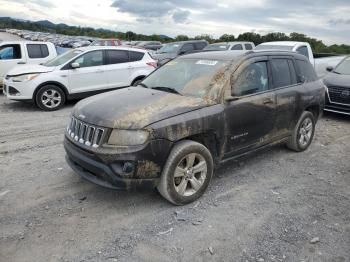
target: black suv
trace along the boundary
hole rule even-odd
[[[158,66],[162,65],[178,56],[192,53],[200,51],[204,49],[208,44],[208,42],[204,40],[190,40],[192,41],[188,41],[174,42],[166,44],[151,56],[155,59],[158,60]]]
[[[326,92],[326,102],[325,111],[327,111],[349,115],[350,115],[350,56],[347,56],[334,68],[330,66],[326,68],[329,72],[324,78],[324,82],[327,87]]]
[[[95,183],[109,188],[126,189],[140,186],[157,187],[162,196],[174,204],[181,205],[194,201],[204,193],[212,177],[215,165],[278,142],[285,142],[291,150],[302,151],[308,148],[313,138],[316,122],[324,109],[325,93],[324,84],[316,78],[316,74],[306,57],[293,52],[261,51],[215,51],[206,53],[199,53],[182,56],[169,62],[152,73],[138,87],[131,87],[99,95],[80,101],[74,108],[65,136],[64,142],[68,163],[81,176]]]

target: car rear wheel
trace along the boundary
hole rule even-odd
[[[192,202],[202,196],[208,186],[213,174],[213,160],[210,151],[203,145],[194,141],[184,140],[175,145],[170,154],[163,170],[160,182],[157,188],[162,196],[175,205],[184,205]]]
[[[297,152],[300,152],[306,150],[310,145],[313,139],[315,130],[315,120],[314,116],[311,112],[307,111],[305,111],[300,118],[293,132],[292,136],[288,142],[287,147]]]
[[[48,111],[52,111],[57,110],[65,104],[65,94],[62,89],[54,85],[46,85],[42,87],[41,87],[37,93],[36,94],[35,101],[38,107],[43,110]]]

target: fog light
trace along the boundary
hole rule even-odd
[[[134,171],[134,164],[131,162],[125,162],[122,169],[124,173],[130,173]]]

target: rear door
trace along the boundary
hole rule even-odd
[[[107,63],[106,70],[106,75],[108,80],[108,84],[109,88],[124,87],[129,86],[131,82],[130,81],[130,76],[135,69],[135,65],[129,62],[129,50],[106,50],[106,65]]]
[[[298,92],[302,87],[300,83],[298,83],[294,60],[293,57],[285,56],[271,56],[269,61],[273,80],[272,83],[272,87],[276,95],[276,128],[275,132],[277,137],[283,137],[289,134],[291,129],[295,125],[294,121],[296,112]]]
[[[106,73],[106,67],[104,60],[104,51],[100,50],[88,52],[83,54],[71,62],[68,66],[68,78],[69,88],[71,93],[78,93],[85,92],[96,91],[108,88],[108,83]],[[73,63],[78,63],[81,67],[73,69],[69,66]]]
[[[50,54],[49,51],[48,46],[45,44],[40,44],[30,43],[32,44],[28,44],[24,45],[26,46],[27,57],[28,57],[27,63],[32,64],[38,64],[46,62]]]
[[[242,64],[238,70],[234,74],[232,80],[232,96],[236,99],[226,103],[225,112],[227,127],[225,157],[229,157],[249,150],[254,147],[264,145],[272,140],[275,123],[276,97],[274,91],[270,89],[271,83],[271,78],[268,67],[268,57],[265,56],[248,60]]]

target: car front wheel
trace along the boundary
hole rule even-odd
[[[65,94],[62,89],[54,85],[46,85],[42,87],[41,87],[36,94],[35,101],[38,107],[43,110],[48,111],[52,111],[57,110],[65,104]]]
[[[162,196],[175,205],[184,205],[192,202],[202,196],[208,186],[213,174],[213,160],[210,151],[203,145],[194,141],[184,140],[175,145],[170,154],[163,170],[160,182],[157,188]]]

